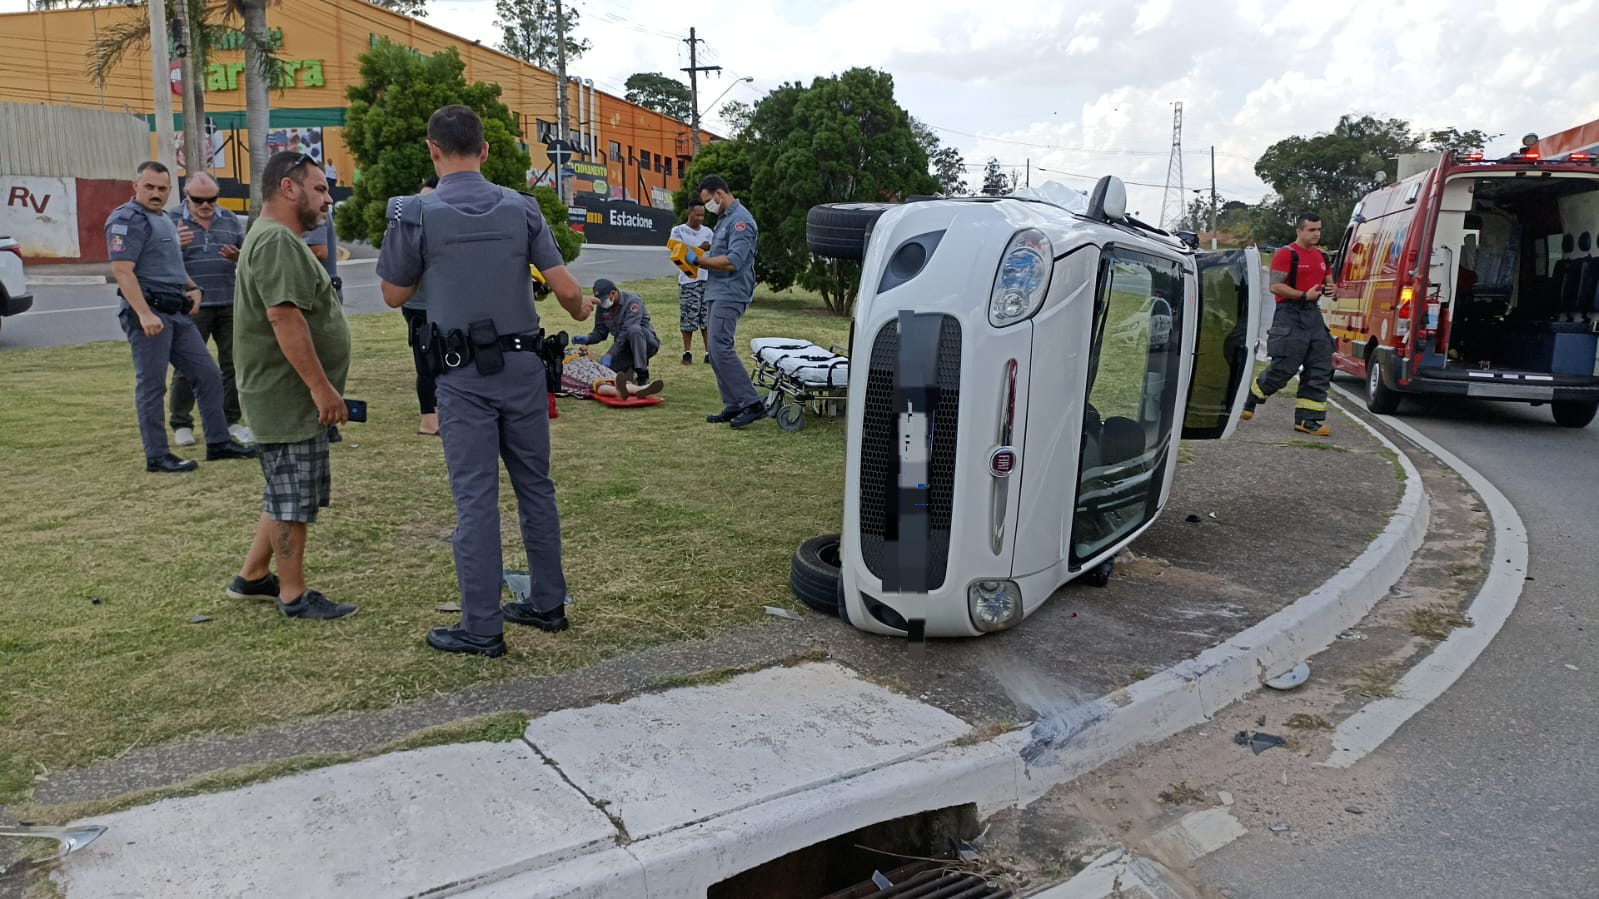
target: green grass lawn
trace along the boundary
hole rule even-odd
[[[38,774],[110,758],[137,748],[207,733],[231,733],[339,711],[384,708],[491,680],[563,672],[664,642],[694,639],[765,620],[763,604],[797,606],[786,585],[794,546],[813,535],[840,529],[844,440],[842,421],[807,417],[804,430],[786,433],[767,421],[741,432],[703,421],[722,406],[697,341],[693,366],[680,365],[675,280],[663,279],[624,285],[643,294],[664,344],[651,373],[667,382],[662,405],[617,411],[586,400],[562,399],[551,436],[574,628],[557,636],[511,627],[511,654],[497,661],[438,654],[422,643],[426,629],[455,620],[434,607],[457,599],[450,536],[454,522],[439,440],[418,435],[411,362],[399,313],[352,317],[353,361],[347,394],[370,401],[370,424],[349,424],[333,450],[333,504],[311,530],[307,579],[334,600],[359,603],[359,615],[331,624],[284,620],[270,604],[227,600],[221,592],[240,564],[260,509],[261,473],[255,461],[203,463],[196,474],[146,475],[132,404],[133,372],[125,343],[0,353],[0,460],[0,547],[0,802],[21,798]],[[759,294],[738,333],[741,358],[753,336],[798,336],[823,344],[845,342],[849,322],[827,316],[813,296]],[[525,568],[509,483],[501,484],[506,567]],[[587,333],[550,300],[539,305],[547,329]]]

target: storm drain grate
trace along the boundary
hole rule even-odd
[[[881,881],[876,878],[838,892],[829,894],[820,899],[1005,899],[1014,895],[1012,891],[987,878],[970,872],[952,871],[936,861],[920,860],[880,875]],[[882,881],[891,885],[885,887],[880,885]]]

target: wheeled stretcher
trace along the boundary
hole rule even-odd
[[[764,399],[768,413],[777,420],[779,427],[786,430],[797,430],[803,427],[804,413],[808,407],[813,414],[837,417],[845,415],[849,377],[849,358],[836,346],[824,348],[804,339],[767,337],[751,339],[751,357],[755,365],[753,379],[758,389],[767,390]]]

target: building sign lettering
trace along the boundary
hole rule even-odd
[[[243,50],[247,43],[245,33],[238,29],[228,29],[211,40],[210,49],[215,50]],[[276,27],[269,30],[269,43],[274,50],[281,49],[283,42],[283,31],[281,27]]]
[[[324,60],[318,59],[292,60],[280,60],[272,86],[276,89],[325,87]],[[240,76],[245,73],[246,64],[242,62],[226,63],[209,63],[206,68],[206,90],[211,92],[238,90],[240,83]]]

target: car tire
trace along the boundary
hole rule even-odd
[[[864,258],[867,243],[872,227],[880,216],[893,205],[880,203],[845,203],[813,206],[807,214],[806,236],[809,249],[816,255],[832,259],[858,261]]]
[[[1388,387],[1384,381],[1380,360],[1371,355],[1367,361],[1366,394],[1366,406],[1372,412],[1378,414],[1392,414],[1397,411],[1400,401],[1400,394]]]
[[[1599,409],[1599,402],[1591,401],[1556,401],[1551,404],[1552,414],[1556,423],[1562,426],[1572,428],[1582,428],[1587,426],[1595,417]]]
[[[805,605],[826,615],[835,616],[839,614],[842,594],[842,580],[840,550],[840,534],[832,534],[815,537],[805,542],[795,551],[791,564],[790,586],[793,592]]]

